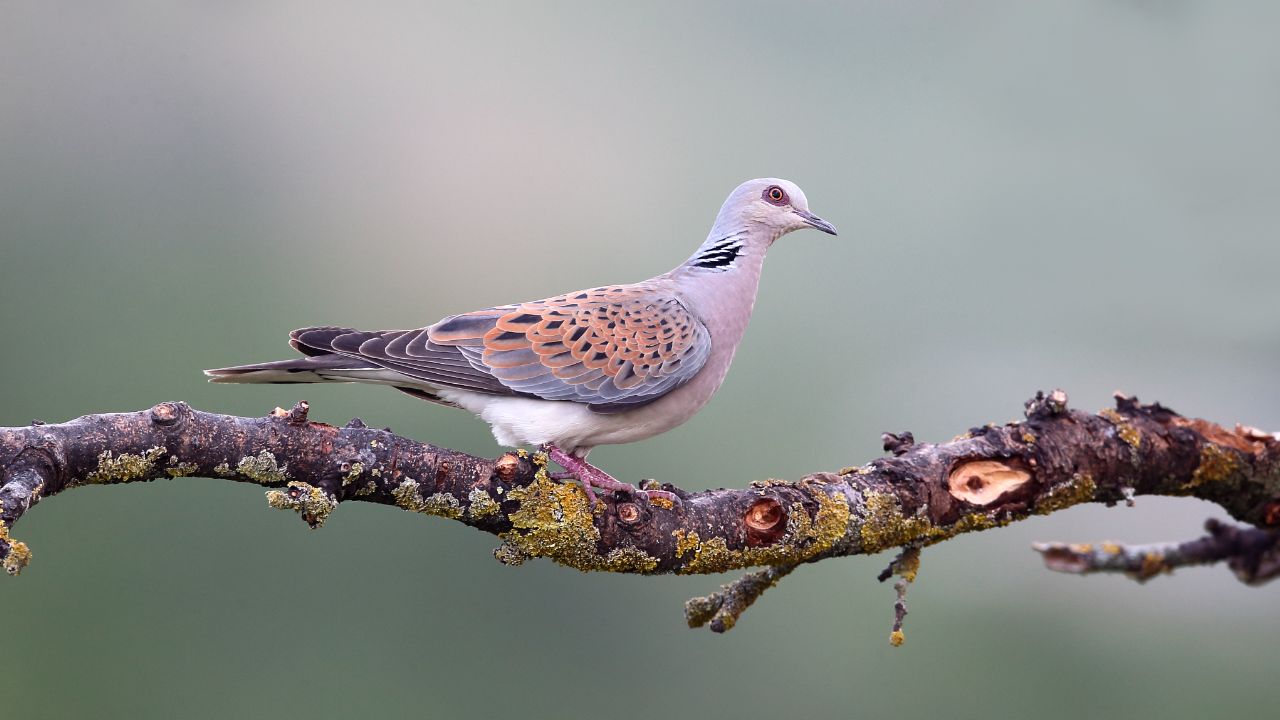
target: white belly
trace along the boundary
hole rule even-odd
[[[562,401],[549,401],[519,397],[504,397],[453,389],[439,389],[440,397],[474,413],[490,425],[494,436],[499,444],[510,447],[539,445],[551,442],[567,452],[577,451],[581,455],[596,445],[635,442],[664,432],[683,422],[691,413],[663,413],[655,408],[661,401],[622,413],[606,414],[593,412],[584,404]]]

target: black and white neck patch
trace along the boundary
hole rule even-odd
[[[718,271],[726,270],[733,267],[737,259],[743,252],[743,244],[739,236],[733,235],[708,243],[691,259],[689,264],[695,267]]]

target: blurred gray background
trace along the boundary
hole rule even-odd
[[[1101,409],[1116,388],[1213,420],[1280,429],[1280,242],[1280,47],[1274,2],[1076,1],[1053,2],[670,3],[634,7],[597,3],[376,3],[342,9],[301,2],[4,2],[0,27],[0,425],[185,400],[205,410],[256,415],[305,397],[317,419],[341,424],[354,415],[411,436],[490,456],[499,451],[479,420],[376,387],[209,387],[200,369],[287,356],[286,332],[310,324],[416,328],[448,313],[651,276],[679,263],[700,243],[724,195],[743,179],[773,174],[795,180],[842,235],[792,234],[772,251],[752,327],[720,396],[687,426],[639,445],[600,449],[592,458],[622,478],[656,477],[699,489],[838,468],[876,458],[884,429],[939,442],[980,423],[1013,419],[1034,390],[1064,387],[1077,407]],[[197,478],[141,485],[80,489],[41,503],[15,529],[36,555],[21,579],[0,578],[0,692],[6,717],[602,717],[755,716],[1140,717],[1264,716],[1274,712],[1277,586],[1246,590],[1222,568],[1184,570],[1141,586],[1117,577],[1075,578],[1048,573],[1028,547],[1033,540],[1189,539],[1218,508],[1198,501],[1142,498],[1135,509],[1080,508],[927,549],[901,650],[887,646],[893,590],[874,581],[887,556],[807,566],[771,592],[726,637],[683,628],[681,602],[727,579],[584,575],[543,562],[507,569],[489,557],[495,539],[449,522],[381,507],[345,504],[318,533],[267,506],[259,488]]]

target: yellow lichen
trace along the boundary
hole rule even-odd
[[[933,526],[927,517],[919,516],[905,517],[896,497],[889,493],[870,491],[865,495],[864,504],[867,512],[859,530],[863,552],[870,554],[893,547],[901,546],[927,537]]]
[[[651,505],[668,510],[674,510],[674,505],[673,501],[666,497],[658,496],[650,496],[649,501]]]
[[[468,513],[472,519],[485,517],[493,515],[499,512],[500,508],[499,504],[492,499],[482,488],[476,487],[471,490],[468,495],[469,506]]]
[[[859,530],[863,551],[868,554],[917,542],[933,544],[964,533],[986,530],[1007,525],[1012,519],[1006,515],[997,520],[985,513],[977,512],[962,516],[950,525],[936,526],[925,515],[904,516],[897,500],[892,494],[872,491],[867,494],[865,501],[867,513]]]
[[[153,447],[141,455],[125,453],[115,458],[109,449],[98,455],[98,467],[86,475],[83,484],[111,484],[128,482],[144,478],[153,472],[155,463],[165,452],[164,447]]]
[[[997,520],[983,513],[972,513],[962,517],[949,527],[945,528],[934,528],[931,532],[931,542],[949,538],[959,534],[990,529],[1007,525],[1009,520],[1004,518]]]
[[[1046,515],[1059,510],[1092,501],[1096,493],[1096,484],[1090,474],[1076,474],[1071,482],[1053,488],[1038,500],[1034,510],[1036,514]]]
[[[612,572],[635,573],[651,573],[658,567],[658,560],[647,553],[634,547],[623,547],[612,549],[605,558],[605,569]]]
[[[414,512],[445,517],[451,519],[459,519],[462,515],[461,505],[456,497],[448,493],[437,493],[425,498],[421,495],[418,481],[406,478],[392,493],[398,506]]]
[[[1034,444],[1037,438],[1034,434],[1028,431],[1024,431],[1022,438],[1023,442],[1029,444]]]
[[[236,472],[264,485],[283,484],[287,482],[286,465],[278,465],[274,454],[266,450],[262,450],[258,455],[244,457],[237,463]]]
[[[1172,572],[1172,570],[1167,564],[1163,555],[1154,551],[1143,554],[1140,566],[1136,573],[1137,578],[1141,580],[1145,580],[1165,572]]]
[[[493,551],[493,555],[498,561],[505,565],[512,566],[520,566],[530,557],[517,547],[505,541],[500,546]]]
[[[198,470],[198,466],[193,463],[179,463],[166,469],[166,473],[172,478],[185,477],[194,475]]]
[[[1226,480],[1239,470],[1240,464],[1236,455],[1213,444],[1207,444],[1201,449],[1199,464],[1189,481],[1181,486],[1183,490],[1191,490],[1207,482],[1220,482]]]
[[[905,639],[903,631],[899,629],[891,632],[890,641],[891,646],[898,647],[902,645]]]
[[[893,567],[894,573],[900,577],[908,583],[912,583],[916,579],[920,566],[920,558],[921,554],[917,546],[912,546],[913,550],[904,551],[900,558],[894,562]]]
[[[1117,411],[1111,408],[1107,408],[1099,412],[1100,416],[1108,420],[1116,429],[1118,437],[1134,449],[1139,449],[1141,442],[1141,434],[1134,426],[1127,422],[1123,416]]]
[[[344,487],[350,484],[360,477],[364,470],[363,464],[359,462],[355,462],[350,465],[349,471],[343,476],[341,483],[343,487]]]
[[[533,459],[540,467],[533,481],[528,486],[512,488],[506,497],[519,503],[519,508],[508,516],[513,528],[500,536],[510,548],[507,554],[528,557],[547,557],[558,563],[584,571],[604,569],[605,561],[596,549],[600,534],[593,521],[593,513],[590,501],[580,486],[553,481],[545,470],[545,456],[539,454]]]
[[[288,483],[288,490],[271,490],[266,493],[269,505],[274,508],[297,511],[314,529],[322,526],[327,518],[338,505],[338,501],[321,488],[302,482],[294,481]]]
[[[711,573],[753,566],[795,564],[817,556],[832,548],[844,537],[850,519],[850,509],[846,497],[839,493],[817,492],[816,498],[820,507],[812,518],[801,503],[793,503],[788,514],[786,532],[770,545],[731,550],[723,537],[717,537],[699,542],[696,534],[691,533],[683,537],[677,536],[677,554],[682,555],[680,547],[691,542],[697,543],[693,550],[693,558],[677,572],[684,574]]]
[[[3,559],[2,566],[7,573],[16,576],[29,564],[32,554],[27,545],[10,537],[7,525],[4,521],[0,519],[0,540],[9,546],[9,551]]]
[[[697,548],[700,543],[700,538],[696,532],[687,532],[683,529],[677,529],[671,533],[676,540],[675,554],[677,558],[681,558],[687,553]]]
[[[1123,548],[1118,544],[1110,541],[1101,543],[1100,547],[1103,552],[1113,556],[1121,554],[1123,552]]]

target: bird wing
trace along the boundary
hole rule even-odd
[[[620,411],[650,402],[693,378],[706,362],[712,345],[709,331],[679,300],[643,284],[595,288],[541,300],[448,317],[427,329],[432,343],[455,347],[469,360],[486,369],[505,386],[521,394],[584,403],[599,412]]]
[[[712,342],[707,328],[679,300],[642,285],[602,287],[526,303],[496,307],[448,317],[432,326],[416,330],[363,333],[339,328],[313,328],[294,332],[292,344],[303,353],[336,352],[362,358],[422,382],[494,394],[515,395],[582,403],[599,412],[618,412],[652,402],[694,377],[708,359]]]

